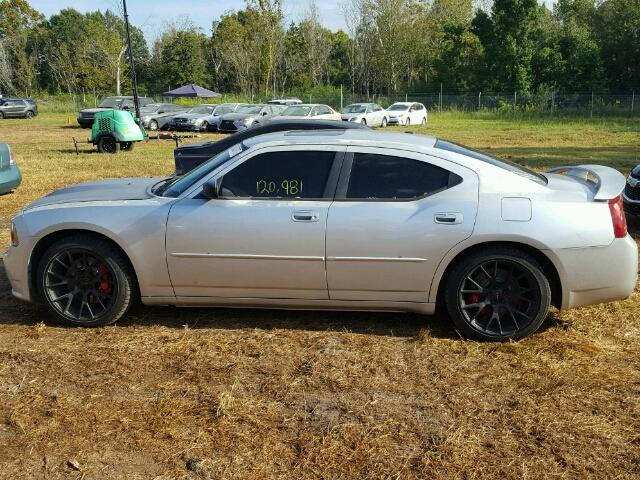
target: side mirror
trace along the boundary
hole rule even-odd
[[[203,184],[202,190],[205,197],[209,199],[217,199],[221,197],[220,193],[221,193],[222,179],[211,179]]]

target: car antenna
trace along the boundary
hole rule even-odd
[[[140,112],[137,81],[135,69],[135,64],[132,49],[129,20],[128,16],[126,0],[122,0],[123,4],[123,9],[125,24],[126,37],[130,68],[130,72],[132,83],[133,96],[135,112],[135,119],[138,124],[140,121]]]

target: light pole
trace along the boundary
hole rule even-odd
[[[133,98],[134,102],[135,114],[136,121],[140,121],[140,111],[138,95],[138,89],[137,82],[134,59],[132,50],[129,21],[128,16],[126,0],[123,0],[123,9],[125,24],[126,37],[128,54],[129,58],[131,79],[132,81]]]

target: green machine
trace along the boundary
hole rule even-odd
[[[129,111],[121,110],[109,110],[96,113],[91,134],[91,141],[97,148],[100,153],[116,153],[121,150],[128,151],[133,149],[135,142],[146,140],[148,135],[144,128],[136,122],[133,116]]]

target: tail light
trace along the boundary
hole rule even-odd
[[[615,198],[608,200],[608,204],[611,216],[613,226],[614,234],[616,238],[624,238],[627,234],[627,225],[626,218],[624,213],[622,197],[620,196],[615,197]]]

